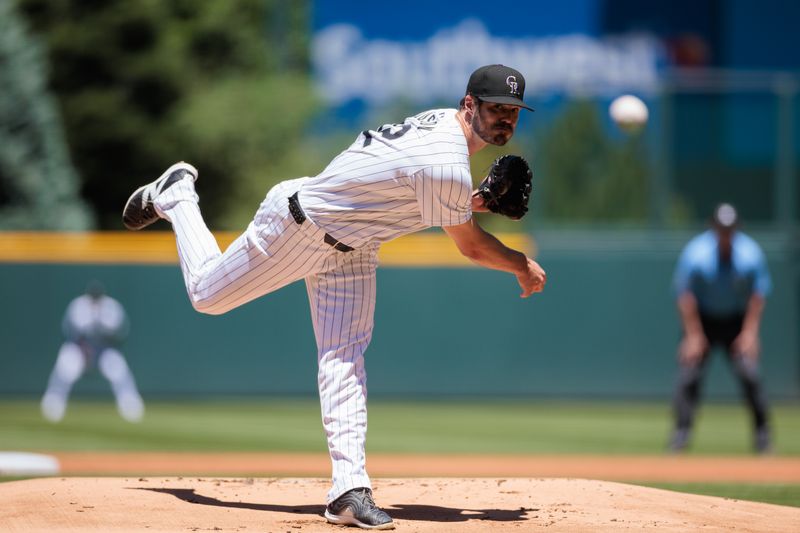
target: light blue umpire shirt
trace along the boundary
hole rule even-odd
[[[761,248],[756,241],[744,233],[737,231],[732,235],[732,251],[730,264],[721,263],[719,259],[717,233],[713,230],[708,230],[688,242],[680,255],[673,279],[673,290],[677,296],[686,291],[692,292],[697,300],[700,313],[715,318],[721,318],[744,314],[750,297],[755,293],[765,297],[770,292],[772,285],[764,254]]]

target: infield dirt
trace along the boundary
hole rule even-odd
[[[779,483],[800,483],[800,457],[759,456],[645,455],[633,456],[583,455],[397,454],[370,453],[367,467],[372,477],[457,477],[585,478],[618,481]],[[327,477],[330,472],[330,459],[327,454],[311,453],[276,453],[94,452],[57,452],[52,455],[59,461],[62,475],[95,475],[118,476],[163,475],[238,477],[246,476],[265,477]]]
[[[583,532],[651,531],[666,532],[800,532],[800,508],[686,494],[624,484],[614,481],[691,481],[759,483],[800,483],[800,457],[617,456],[407,455],[371,454],[368,465],[375,482],[375,500],[395,518],[398,532],[506,531]],[[346,529],[326,524],[322,516],[331,460],[324,454],[109,452],[56,452],[62,476],[0,483],[0,532],[172,532],[195,531],[285,532],[334,532]]]
[[[532,532],[622,532],[643,531],[674,532],[794,532],[800,524],[800,509],[796,508],[673,492],[604,481],[556,478],[461,478],[398,479],[382,478],[375,481],[375,500],[394,517],[398,532],[421,533],[497,531]],[[135,532],[232,531],[241,532],[333,532],[346,530],[324,522],[322,499],[328,487],[328,480],[310,478],[44,478],[0,483],[0,530],[7,532]]]

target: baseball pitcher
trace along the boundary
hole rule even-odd
[[[338,155],[319,175],[281,182],[269,191],[246,230],[223,253],[202,218],[194,185],[199,171],[183,161],[170,167],[156,180],[135,190],[124,207],[123,224],[136,231],[162,218],[172,223],[187,291],[195,310],[218,315],[298,280],[305,280],[318,350],[318,383],[322,415],[332,462],[332,483],[325,515],[329,522],[371,529],[393,529],[392,519],[374,503],[366,465],[367,396],[364,354],[372,336],[376,291],[377,251],[383,242],[433,226],[441,226],[465,256],[483,266],[512,273],[520,285],[522,298],[543,290],[546,274],[537,262],[506,246],[481,228],[471,214],[475,211],[492,211],[517,219],[525,214],[531,190],[531,172],[526,162],[517,155],[499,159],[478,189],[473,191],[468,157],[489,144],[504,146],[513,135],[523,104],[525,81],[521,73],[504,65],[490,65],[477,69],[470,78],[458,109],[435,109],[360,133],[351,146]]]

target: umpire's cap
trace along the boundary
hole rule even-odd
[[[721,229],[733,229],[738,223],[738,215],[736,210],[730,203],[721,203],[715,208],[712,220],[715,226]]]
[[[480,101],[518,106],[532,111],[534,110],[523,102],[525,87],[525,79],[519,71],[501,64],[493,64],[480,67],[471,74],[465,93],[477,97]]]

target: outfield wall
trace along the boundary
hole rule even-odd
[[[546,291],[527,300],[520,299],[514,277],[455,262],[447,249],[438,255],[429,251],[447,247],[443,240],[396,243],[380,259],[375,334],[366,358],[371,396],[500,395],[667,399],[675,377],[674,351],[678,337],[678,321],[669,288],[674,261],[689,233],[551,231],[536,233],[537,257],[549,274]],[[204,316],[191,309],[174,256],[144,253],[130,256],[130,250],[147,248],[121,235],[112,237],[113,247],[68,243],[59,253],[53,244],[34,239],[25,245],[0,238],[1,328],[0,395],[39,395],[43,390],[61,340],[60,325],[65,305],[92,279],[102,279],[110,293],[124,303],[131,317],[131,336],[123,347],[145,397],[203,397],[221,395],[313,394],[316,386],[315,348],[305,288],[300,282],[222,316]],[[770,398],[800,400],[800,346],[798,341],[800,294],[797,251],[786,235],[756,234],[766,250],[776,289],[768,301],[763,328],[763,373]],[[717,355],[711,364],[707,397],[735,398],[739,392],[723,359]],[[76,394],[108,394],[108,386],[95,374],[78,383]],[[167,233],[164,240],[174,255],[174,244]],[[415,257],[417,266],[408,266],[408,257]]]

